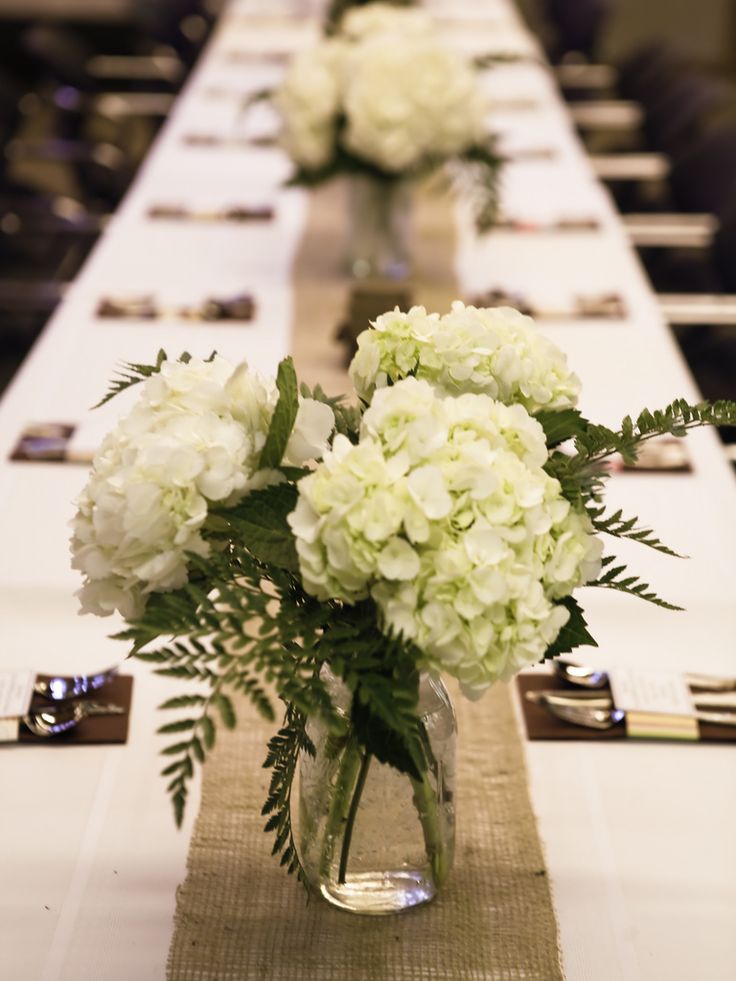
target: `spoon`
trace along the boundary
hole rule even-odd
[[[125,713],[125,708],[119,705],[98,703],[87,701],[70,703],[63,703],[31,712],[21,718],[21,722],[35,735],[46,738],[66,732],[72,729],[89,716],[110,715],[120,715]]]
[[[606,688],[609,684],[609,676],[605,671],[563,660],[555,659],[553,663],[555,671],[563,680],[580,687],[591,689]],[[724,678],[710,675],[694,673],[686,673],[684,677],[690,687],[715,692],[723,692],[736,691],[736,678]]]
[[[546,708],[551,714],[564,721],[589,728],[606,730],[624,721],[626,712],[618,709],[614,709],[609,699],[608,706],[601,706],[594,702],[588,702],[583,699],[577,701],[561,698],[555,698],[551,692],[537,691],[526,691],[526,699]]]
[[[614,708],[611,702],[606,706],[602,706],[597,699],[588,700],[584,698],[570,701],[569,695],[553,691],[529,691],[525,693],[527,699],[546,708],[551,714],[564,721],[588,728],[606,730],[625,722],[626,712],[621,709]],[[698,711],[693,714],[699,722],[730,726],[736,726],[736,714],[727,712]]]
[[[37,676],[33,687],[34,693],[55,702],[62,702],[94,691],[109,683],[117,674],[120,666],[115,666],[97,673],[88,675],[57,676],[41,674]]]

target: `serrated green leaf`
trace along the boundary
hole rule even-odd
[[[662,608],[674,611],[682,611],[682,607],[668,602],[657,595],[649,584],[632,575],[624,575],[627,571],[627,567],[623,565],[607,568],[597,580],[586,585],[613,589],[630,594]]]
[[[296,507],[298,492],[295,486],[288,484],[280,484],[251,493],[233,508],[211,509],[213,513],[233,531],[259,561],[285,569],[297,571],[299,567],[294,538],[286,518]]]
[[[176,760],[170,764],[160,771],[160,776],[169,776],[183,768],[183,760]]]
[[[189,742],[181,742],[167,746],[160,751],[161,755],[176,755],[188,752],[189,748]]]
[[[205,696],[196,694],[197,695],[184,695],[171,698],[162,703],[157,707],[161,710],[166,710],[183,708],[201,705],[205,700]]]
[[[173,795],[172,800],[175,822],[177,828],[180,828],[182,824],[186,799],[186,790],[183,788]]]
[[[564,606],[570,614],[568,621],[561,629],[556,639],[548,648],[544,655],[544,660],[563,654],[568,653],[580,646],[598,646],[596,641],[589,632],[583,612],[577,601],[571,595],[559,601],[559,605]]]
[[[223,724],[229,729],[233,729],[236,724],[236,715],[231,701],[228,696],[223,693],[219,692],[212,698],[219,711]]]
[[[215,743],[216,733],[214,724],[211,718],[207,715],[203,715],[200,720],[200,726],[205,747],[209,750],[213,749]]]
[[[168,723],[161,726],[156,730],[158,734],[169,734],[187,731],[193,729],[196,723],[196,720],[191,718],[187,718]]]
[[[195,757],[201,765],[205,762],[205,752],[201,740],[195,736],[192,739],[192,750]]]
[[[587,429],[588,423],[577,409],[568,408],[559,410],[540,410],[534,413],[534,417],[543,427],[547,446],[551,448],[582,433]]]
[[[259,468],[273,469],[280,466],[291,434],[298,409],[298,385],[292,359],[288,357],[279,363],[276,381],[279,395],[268,432],[259,460]]]

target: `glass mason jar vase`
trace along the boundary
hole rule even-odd
[[[412,186],[408,180],[396,179],[381,179],[362,174],[347,177],[347,214],[348,226],[347,241],[348,263],[351,274],[357,279],[372,278],[405,279],[410,273],[410,253],[411,219],[413,201]]]
[[[447,877],[453,860],[455,807],[454,797],[456,722],[450,696],[441,680],[421,675],[418,707],[426,738],[425,745],[428,768],[418,780],[362,752],[349,725],[340,737],[330,734],[322,720],[311,719],[306,730],[316,749],[314,758],[303,752],[300,763],[299,816],[300,859],[310,884],[331,904],[355,913],[386,914],[405,910],[431,900]],[[347,718],[351,698],[346,686],[327,669],[322,670],[337,709]]]

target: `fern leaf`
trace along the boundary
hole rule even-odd
[[[604,508],[587,509],[595,530],[619,538],[632,540],[669,556],[681,558],[686,557],[667,546],[656,536],[652,529],[637,527],[638,518],[624,518],[620,509],[610,516],[604,516]]]
[[[658,596],[652,589],[649,584],[644,582],[638,577],[634,575],[625,575],[628,568],[624,565],[613,566],[609,563],[607,568],[597,580],[586,585],[615,589],[637,597],[665,609],[676,611],[682,611],[682,607],[672,604]]]

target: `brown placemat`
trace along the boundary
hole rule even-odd
[[[526,699],[525,695],[526,691],[548,690],[571,691],[570,687],[555,676],[547,673],[520,674],[516,680],[520,696],[520,701],[527,737],[531,740],[569,740],[586,741],[619,740],[627,739],[634,744],[643,740],[628,738],[625,725],[619,725],[607,730],[595,730],[565,722],[551,715],[549,711],[542,706]],[[698,724],[700,742],[736,742],[736,727],[721,726],[702,722]],[[671,740],[682,745],[686,743],[692,745],[694,741]]]
[[[375,918],[342,913],[316,898],[306,905],[303,892],[270,855],[271,840],[263,834],[260,810],[267,791],[268,772],[258,767],[273,729],[261,722],[248,705],[239,707],[239,727],[219,737],[217,749],[204,768],[201,805],[190,848],[187,878],[179,890],[167,976],[170,981],[232,981],[244,979],[295,981],[561,981],[557,928],[541,847],[528,792],[523,750],[507,688],[499,685],[477,704],[456,697],[460,735],[457,781],[458,837],[454,871],[442,893],[429,905],[399,916]],[[300,381],[321,385],[331,395],[350,390],[335,329],[345,311],[350,286],[343,265],[344,219],[341,185],[337,181],[313,193],[306,232],[296,261],[293,350]],[[458,293],[453,278],[453,222],[448,198],[420,195],[415,220],[413,289],[416,302],[443,313]]]
[[[94,716],[84,719],[75,727],[67,732],[51,738],[40,737],[21,726],[18,742],[22,744],[32,744],[48,746],[63,746],[87,744],[120,743],[127,743],[133,684],[133,676],[118,675],[103,687],[85,698],[102,703],[110,703],[125,708],[125,713],[120,715]],[[47,707],[52,703],[38,696],[34,696],[31,705],[31,709]]]

